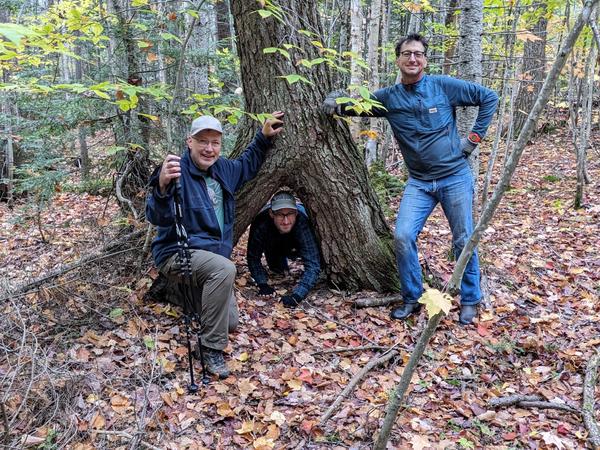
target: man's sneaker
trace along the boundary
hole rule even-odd
[[[202,348],[205,366],[208,373],[218,376],[221,379],[225,379],[231,374],[224,360],[223,353],[222,351],[209,348],[203,346]],[[194,356],[198,359],[200,359],[200,354],[199,347],[195,347]]]

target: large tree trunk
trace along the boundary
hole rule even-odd
[[[231,2],[237,36],[241,71],[247,111],[258,112],[285,109],[285,129],[270,152],[256,180],[244,188],[239,196],[235,234],[236,239],[242,234],[258,211],[278,188],[285,185],[293,188],[305,204],[315,227],[329,279],[338,286],[350,289],[396,290],[398,286],[392,248],[392,238],[368,179],[362,156],[350,137],[346,124],[321,114],[319,106],[328,91],[332,90],[331,75],[322,64],[309,69],[294,63],[301,58],[313,59],[319,57],[318,49],[309,42],[319,38],[314,36],[308,37],[296,30],[310,30],[319,34],[322,30],[316,0],[287,0],[278,2],[286,16],[284,22],[272,17],[263,19],[256,12],[259,2],[241,1]],[[285,42],[303,50],[295,52],[290,50],[292,58],[288,59],[280,55],[264,54],[262,50],[267,47],[281,47]],[[249,142],[256,129],[256,123],[243,126],[238,137],[237,151]],[[281,76],[297,74],[309,79],[313,84],[300,83],[288,84]],[[282,43],[281,36],[287,39]]]

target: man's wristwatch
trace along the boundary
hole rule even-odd
[[[481,136],[474,132],[470,132],[468,135],[468,139],[471,143],[476,144],[476,145],[480,143],[482,139]]]

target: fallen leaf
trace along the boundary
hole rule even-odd
[[[542,432],[541,435],[545,443],[549,445],[553,445],[557,447],[559,449],[563,449],[564,447],[563,441],[556,435],[550,432]]]
[[[281,412],[277,411],[273,411],[270,416],[270,420],[275,422],[278,426],[282,426],[286,421],[285,417]]]
[[[235,429],[235,432],[239,434],[243,434],[250,433],[254,431],[254,422],[252,421],[244,421],[239,429]]]
[[[90,428],[97,429],[102,429],[106,426],[106,422],[104,418],[101,414],[97,413],[96,413],[90,421]]]
[[[265,437],[260,437],[253,442],[253,446],[255,450],[268,450],[272,449],[275,445],[275,444],[273,440]]]
[[[421,450],[425,448],[430,446],[430,443],[427,437],[419,435],[413,435],[413,436],[410,442],[414,450]]]

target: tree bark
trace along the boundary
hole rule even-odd
[[[275,191],[285,185],[293,189],[305,204],[313,223],[321,249],[327,275],[332,283],[348,289],[373,289],[379,291],[397,290],[398,284],[392,248],[392,238],[376,196],[370,185],[361,154],[353,142],[345,124],[322,114],[318,107],[327,93],[332,91],[331,74],[322,63],[309,69],[296,63],[300,58],[313,59],[319,57],[318,48],[309,42],[320,37],[304,35],[297,30],[310,30],[321,35],[322,29],[316,0],[287,0],[279,2],[285,20],[277,20],[274,16],[263,19],[255,12],[260,6],[255,2],[232,2],[232,9],[237,36],[241,71],[247,111],[255,113],[285,109],[285,127],[255,180],[244,188],[238,196],[238,206],[234,239],[239,238],[255,215]],[[248,123],[241,127],[234,157],[252,139],[257,125]],[[284,42],[303,50],[292,51],[290,59],[278,54],[265,54],[262,50],[266,47],[281,47]],[[304,76],[312,84],[302,83],[289,84],[281,77],[292,74]]]

